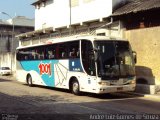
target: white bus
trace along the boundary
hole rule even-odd
[[[50,40],[50,42],[45,44],[20,47],[17,48],[17,70],[16,72],[17,76],[17,80],[26,83],[30,86],[35,85],[40,85],[53,87],[67,89],[71,90],[72,93],[77,95],[81,92],[87,92],[100,94],[103,93],[121,92],[128,91],[135,91],[136,80],[135,71],[136,54],[134,54],[128,41],[124,40],[112,39],[108,37],[98,36],[81,36],[75,37],[62,38]]]

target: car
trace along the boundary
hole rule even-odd
[[[11,69],[8,67],[0,67],[0,75],[10,75],[11,73]]]

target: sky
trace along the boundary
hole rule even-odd
[[[25,17],[33,19],[34,17],[34,6],[31,5],[32,3],[36,1],[37,0],[0,0],[0,12],[4,12],[8,14],[12,17],[17,16],[27,16]],[[0,19],[5,20],[10,18],[8,16],[1,13],[0,14]]]

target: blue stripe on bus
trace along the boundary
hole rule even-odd
[[[32,70],[36,71],[40,76],[40,72],[39,65],[42,64],[50,64],[51,66],[50,65],[51,69],[51,75],[46,74],[42,74],[41,77],[44,82],[47,86],[51,86],[54,87],[55,85],[54,69],[54,64],[57,64],[58,62],[58,60],[46,60],[40,61],[36,60],[38,61],[34,60],[36,61],[21,61],[22,68],[26,71],[28,71],[28,72]]]
[[[59,60],[41,60],[43,61],[37,60],[33,60],[35,61],[22,61],[20,62],[22,69],[24,69],[26,71],[31,72],[29,71],[34,71],[41,76],[42,79],[45,84],[45,85],[53,87],[55,87],[55,78],[54,74],[55,75],[54,71],[57,69],[54,68],[54,64],[57,64],[61,61]],[[83,72],[82,67],[80,61],[80,59],[76,58],[78,59],[69,59],[68,62],[69,68],[65,68],[68,69],[70,70],[68,71],[79,72]],[[43,65],[41,64],[46,65],[50,65],[51,69],[51,75],[45,73],[41,74],[40,67],[40,65]],[[63,65],[62,62],[61,64]]]

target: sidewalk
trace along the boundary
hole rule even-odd
[[[142,93],[130,92],[123,92],[125,93],[121,93],[119,94],[125,95],[129,95],[133,96],[134,95],[147,98],[151,99],[155,99],[160,100],[160,92],[159,92],[155,94],[146,94]],[[9,80],[16,81],[16,80],[15,76],[0,76],[0,79]]]

